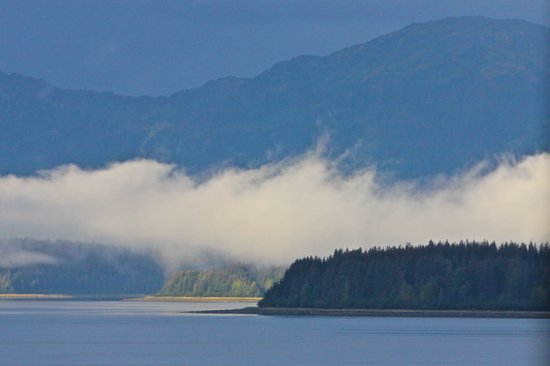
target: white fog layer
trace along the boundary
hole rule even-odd
[[[550,154],[541,154],[516,162],[503,162],[495,170],[482,174],[475,170],[449,178],[434,180],[428,190],[409,182],[384,186],[376,182],[376,172],[369,170],[346,176],[340,175],[331,162],[313,154],[296,160],[246,170],[226,169],[200,183],[171,165],[148,160],[140,160],[114,164],[99,170],[83,170],[75,166],[65,166],[30,177],[0,176],[0,235],[5,238],[25,237],[109,243],[135,247],[159,249],[163,255],[173,261],[188,260],[201,251],[214,251],[244,260],[262,263],[287,263],[298,257],[310,255],[327,255],[337,248],[350,248],[412,243],[425,243],[429,240],[473,240],[543,242],[550,240],[548,217],[550,210]]]

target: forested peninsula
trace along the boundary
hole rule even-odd
[[[288,268],[283,278],[267,291],[264,297],[259,303],[259,308],[373,309],[470,310],[550,311],[550,247],[547,243],[543,245],[507,243],[501,245],[485,242],[435,243],[431,242],[427,245],[380,248],[349,250],[337,250],[327,258],[310,257],[297,260]]]

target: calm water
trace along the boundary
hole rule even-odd
[[[131,301],[0,301],[0,365],[186,365],[229,365],[233,366],[248,365],[468,365],[547,365],[550,342],[550,320],[492,319],[291,317],[240,316],[236,315],[193,315],[180,313],[187,310],[242,307],[247,304],[166,303]]]

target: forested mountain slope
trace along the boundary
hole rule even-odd
[[[518,20],[496,20],[478,17],[462,17],[411,25],[398,31],[326,56],[302,56],[279,63],[252,79],[227,78],[209,82],[199,88],[176,93],[168,97],[127,97],[106,93],[58,89],[44,81],[18,75],[0,75],[0,173],[28,173],[68,163],[89,167],[100,166],[109,162],[141,157],[176,163],[194,173],[222,165],[251,166],[301,153],[313,147],[321,134],[330,135],[327,152],[331,157],[352,149],[348,164],[353,168],[373,164],[384,170],[405,178],[452,172],[496,154],[508,153],[522,155],[549,150],[548,132],[550,113],[547,101],[550,70],[547,54],[550,32],[548,28]]]

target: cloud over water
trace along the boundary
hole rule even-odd
[[[187,260],[205,251],[225,254],[239,259],[268,263],[286,263],[300,256],[329,254],[334,248],[413,243],[424,243],[430,240],[480,240],[542,242],[550,241],[550,227],[547,222],[550,211],[550,154],[541,154],[518,161],[503,161],[497,168],[487,171],[477,168],[454,177],[436,178],[429,184],[418,185],[414,182],[381,183],[374,170],[366,170],[343,176],[332,162],[313,153],[300,158],[252,169],[226,169],[200,181],[173,166],[150,160],[139,160],[113,164],[98,170],[84,170],[74,166],[64,166],[30,177],[0,176],[0,231],[2,238],[26,237],[109,243],[158,250],[171,261]]]

